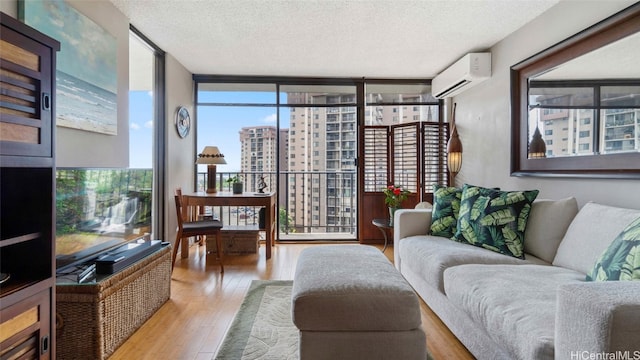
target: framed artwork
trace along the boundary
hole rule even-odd
[[[60,126],[111,135],[117,135],[117,42],[114,36],[62,0],[19,0],[18,5],[19,17],[23,22],[57,40],[62,44],[57,59],[56,84],[56,124]]]

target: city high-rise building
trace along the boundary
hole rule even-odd
[[[290,108],[289,150],[287,187],[289,191],[287,206],[290,215],[295,218],[298,232],[321,232],[352,233],[355,229],[357,180],[355,163],[357,154],[357,111],[354,94],[288,93],[287,103],[293,105],[314,104],[307,106]],[[404,104],[392,105],[370,105],[365,108],[365,125],[392,125],[419,121],[423,119],[432,119],[431,107]],[[421,95],[410,95],[393,101],[400,102],[417,103],[423,101]]]
[[[288,141],[288,129],[280,129],[279,133],[275,126],[256,126],[252,127],[243,127],[239,132],[241,148],[241,171],[243,174],[245,186],[245,191],[256,191],[258,180],[263,175],[268,185],[272,189],[276,186],[275,175],[277,171],[276,167],[278,160],[278,142],[280,145],[280,171],[283,171],[282,164],[286,164],[287,153],[286,148]],[[280,135],[280,141],[277,140]]]
[[[600,114],[600,129],[595,128],[596,124],[595,117],[598,110],[587,108],[574,108],[587,101],[581,99],[586,96],[570,95],[562,96],[541,96],[536,99],[543,107],[532,112],[532,118],[538,118],[540,129],[546,144],[547,156],[551,157],[556,156],[585,155],[592,154],[596,151],[595,144],[599,144],[598,153],[607,153],[639,150],[640,146],[640,135],[634,129],[640,126],[640,110],[634,109],[601,109]],[[562,108],[568,104],[575,107]],[[595,138],[597,133],[599,129],[599,138]]]

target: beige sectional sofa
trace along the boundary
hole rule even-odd
[[[640,281],[584,281],[600,256],[614,239],[631,223],[640,216],[640,210],[623,209],[589,202],[579,211],[575,198],[559,200],[537,200],[532,203],[524,238],[524,260],[442,237],[429,235],[432,210],[398,210],[395,215],[394,242],[395,266],[416,291],[475,357],[482,359],[578,359],[603,358],[617,351],[623,351],[630,358],[640,358]]]

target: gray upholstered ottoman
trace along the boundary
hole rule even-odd
[[[426,344],[425,335],[421,327],[421,317],[418,297],[403,277],[380,251],[374,247],[362,245],[345,245],[341,246],[319,246],[303,250],[298,261],[292,289],[292,315],[294,323],[300,331],[300,356],[301,360],[320,359],[426,359]]]

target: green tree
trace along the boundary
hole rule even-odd
[[[287,212],[284,208],[280,208],[279,211],[279,222],[280,232],[289,233],[295,233],[294,223],[292,218]]]

